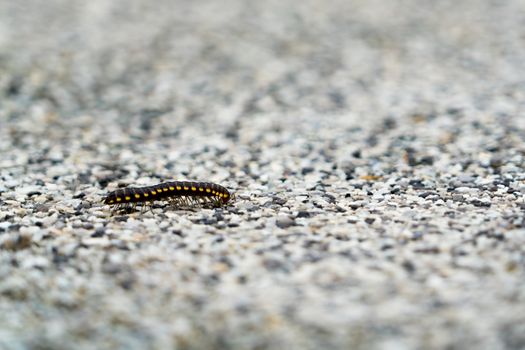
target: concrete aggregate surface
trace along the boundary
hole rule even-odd
[[[0,1],[0,349],[525,349],[525,1],[495,1],[339,0],[197,1],[96,0]],[[218,182],[237,194],[236,202],[221,208],[173,208],[158,202],[149,212],[113,213],[100,202],[106,193],[120,187],[153,185],[163,181],[183,179]]]

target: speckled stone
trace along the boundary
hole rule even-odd
[[[67,0],[0,1],[0,349],[444,349],[525,349],[525,91],[525,6],[522,1],[381,1],[316,0],[222,1]],[[127,186],[146,186],[170,179],[214,181],[236,193],[236,201],[223,208],[171,208],[159,202],[146,212],[114,213],[100,202],[107,192]]]

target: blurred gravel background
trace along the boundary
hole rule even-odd
[[[525,349],[525,2],[518,0],[419,1],[415,0],[195,1],[99,0],[0,1],[0,349],[330,349]],[[237,193],[239,200],[227,208],[183,210],[156,207],[153,212],[111,216],[108,208],[99,205],[103,194],[120,186],[154,184],[171,178],[219,182]]]

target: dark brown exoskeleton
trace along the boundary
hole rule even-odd
[[[206,204],[218,207],[227,204],[234,196],[224,187],[220,185],[208,182],[180,181],[174,181],[172,182],[166,182],[152,186],[144,187],[130,187],[116,190],[107,194],[103,201],[103,203],[111,206],[116,209],[125,209],[134,208],[140,203],[143,207],[150,206],[155,201],[166,201],[176,206],[187,206],[201,204]]]

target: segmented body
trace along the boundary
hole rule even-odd
[[[138,204],[149,205],[155,201],[167,201],[177,206],[186,206],[198,204],[211,204],[214,206],[220,206],[224,205],[230,200],[232,196],[226,188],[218,184],[207,182],[181,181],[175,181],[161,183],[153,186],[143,187],[130,187],[122,189],[118,189],[108,194],[102,202],[112,206],[116,209],[133,208]]]

